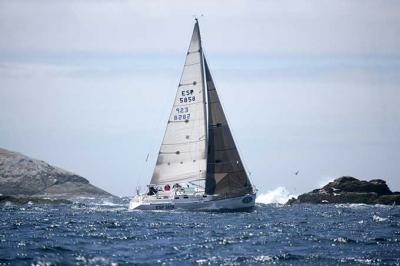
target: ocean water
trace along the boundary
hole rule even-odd
[[[248,213],[221,213],[162,211],[129,211],[126,203],[116,204],[104,202],[66,205],[38,205],[34,204],[18,205],[6,204],[0,205],[0,265],[93,265],[162,264],[166,265],[251,264],[357,264],[400,264],[400,207],[356,205],[302,205],[288,206],[277,204],[257,204],[255,211]]]

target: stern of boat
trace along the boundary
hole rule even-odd
[[[249,211],[255,208],[256,191],[242,196],[227,198],[218,198],[214,199],[209,202],[208,206],[205,206],[204,210],[211,211]]]

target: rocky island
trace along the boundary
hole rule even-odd
[[[375,179],[368,181],[360,180],[356,178],[348,176],[344,176],[334,180],[323,187],[301,195],[296,198],[290,199],[286,204],[309,203],[319,204],[324,203],[353,203],[376,204],[387,204],[385,205],[393,204],[400,205],[400,192],[392,192],[389,188],[384,180],[379,179]]]
[[[31,158],[19,153],[0,148],[0,202],[5,201],[9,201],[19,203],[23,203],[27,201],[43,203],[44,202],[52,202],[57,203],[81,197],[94,198],[103,198],[114,197],[113,195],[93,185],[86,179],[78,175],[50,165],[43,161]]]

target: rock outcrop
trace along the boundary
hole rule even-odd
[[[0,204],[3,203],[22,204],[72,204],[72,202],[68,200],[64,199],[52,199],[33,197],[24,197],[4,196],[0,196]]]
[[[297,199],[293,198],[288,201],[287,204],[302,203],[354,203],[377,204],[400,204],[400,192],[392,192],[389,188],[384,180],[378,179],[367,181],[359,180],[353,177],[345,176],[336,179],[323,187],[301,195]]]
[[[33,159],[27,156],[0,148],[0,195],[4,196],[25,197],[45,198],[66,199],[71,199],[79,197],[114,197],[111,194],[90,184],[88,180],[78,175],[50,165],[44,161]]]

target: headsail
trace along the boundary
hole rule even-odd
[[[201,44],[199,26],[196,20],[189,48],[187,53],[184,67],[171,113],[168,122],[164,137],[161,145],[156,164],[150,184],[170,184],[182,182],[189,182],[200,181],[204,184],[206,173],[206,118],[205,99],[203,71],[203,57],[201,49]]]
[[[243,165],[229,127],[221,104],[206,60],[204,58],[205,66],[205,73],[207,85],[208,105],[208,149],[207,170],[206,187],[205,189],[207,194],[217,194],[226,196],[246,194],[252,191],[252,187]]]

